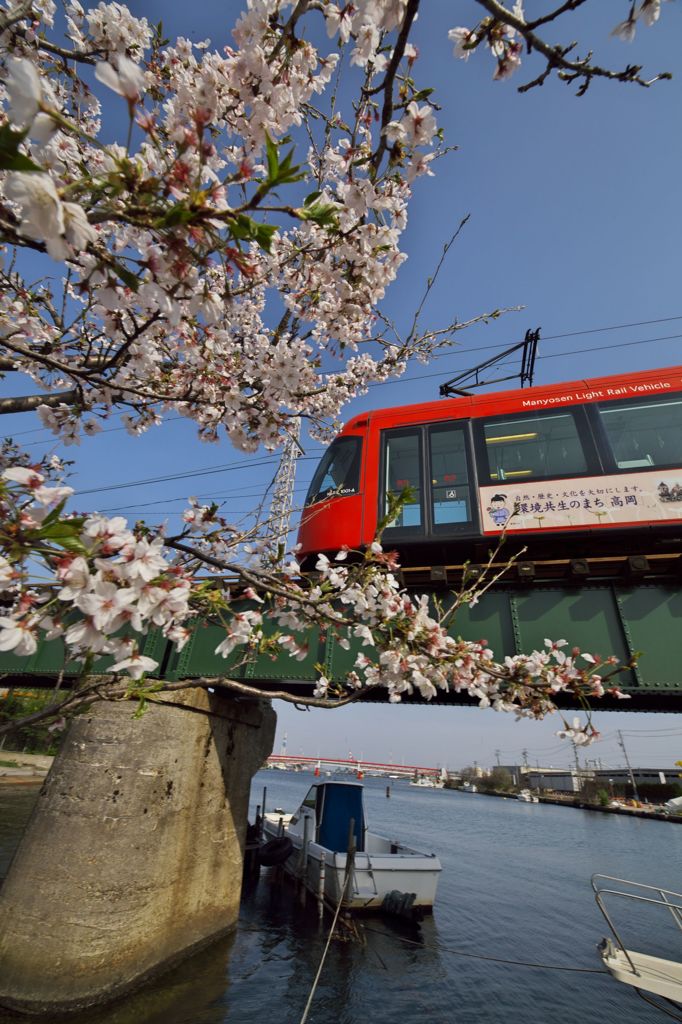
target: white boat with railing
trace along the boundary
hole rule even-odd
[[[414,778],[409,782],[410,786],[425,789],[444,789],[444,781],[442,778],[435,776],[428,776],[422,775]]]
[[[670,1015],[670,1003],[682,1013],[682,942],[676,949],[679,959],[664,958],[638,951],[626,946],[606,904],[622,901],[639,908],[659,908],[673,926],[673,934],[679,944],[682,930],[682,894],[670,890],[597,873],[591,880],[596,901],[614,938],[605,938],[599,948],[604,964],[616,980],[631,986],[648,1002]],[[650,993],[663,998],[666,1005],[662,1007],[644,993]]]
[[[285,815],[277,811],[264,814],[263,820],[264,838],[269,841],[290,839],[293,849],[283,864],[286,871],[302,880],[307,888],[317,896],[322,890],[326,899],[335,906],[343,896],[343,905],[354,910],[379,910],[388,896],[407,894],[415,898],[409,900],[410,906],[429,910],[433,908],[441,865],[435,854],[419,852],[399,842],[369,831],[366,824],[363,800],[363,788],[361,784],[332,781],[314,784],[294,815]],[[349,844],[355,847],[351,860],[352,868],[346,884]]]
[[[528,803],[539,803],[539,798],[535,795],[528,789],[521,789],[517,795],[517,800]]]

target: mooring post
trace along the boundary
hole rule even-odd
[[[299,874],[300,888],[299,893],[301,904],[305,903],[307,886],[307,875],[308,853],[310,826],[310,818],[305,815],[303,823],[303,840],[299,865]]]
[[[192,689],[157,696],[139,720],[134,718],[135,705],[128,702],[101,702],[73,721],[42,789],[34,812],[0,893],[0,1005],[36,1015],[78,1010],[122,995],[235,927],[238,913],[251,779],[273,748],[275,715],[269,704]]]

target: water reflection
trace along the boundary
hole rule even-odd
[[[564,973],[457,956],[456,950],[513,960],[600,969],[595,946],[606,930],[590,891],[589,878],[596,870],[680,890],[681,826],[442,791],[416,791],[397,781],[386,801],[384,780],[367,780],[365,788],[368,818],[374,830],[439,854],[443,867],[435,913],[417,929],[395,921],[368,920],[363,943],[334,939],[312,1006],[309,1024],[425,1024],[588,1024],[660,1024],[660,1015],[606,975]],[[295,888],[273,871],[263,873],[259,885],[245,893],[237,933],[208,947],[135,994],[111,1006],[69,1018],[76,1024],[229,1024],[264,1020],[268,1024],[299,1024],[324,947],[329,920],[320,928],[314,903],[302,906]],[[0,865],[7,864],[38,790],[0,791]],[[263,783],[268,785],[268,805],[294,810],[312,782],[310,777],[271,772],[257,776],[253,803],[261,802]],[[669,941],[662,923],[645,919],[637,925],[658,948]],[[0,1024],[16,1024],[18,1018],[0,1013]]]

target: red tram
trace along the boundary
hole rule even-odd
[[[326,451],[311,482],[299,531],[300,557],[306,565],[317,552],[335,553],[344,546],[359,550],[372,543],[389,498],[408,488],[410,496],[398,516],[383,532],[384,547],[399,550],[403,566],[436,566],[455,561],[483,561],[504,529],[510,539],[509,552],[527,546],[527,558],[554,559],[643,555],[667,550],[679,565],[682,546],[682,367],[457,398],[374,411],[352,418]]]

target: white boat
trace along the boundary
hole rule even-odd
[[[283,864],[287,872],[301,879],[309,890],[317,897],[322,887],[327,900],[335,907],[344,893],[343,906],[355,910],[379,910],[388,896],[410,894],[409,905],[429,910],[433,907],[441,864],[435,854],[419,852],[397,841],[370,832],[367,827],[363,803],[363,787],[359,783],[333,782],[314,783],[295,814],[265,813],[263,821],[264,838],[270,841],[288,836],[294,848]],[[351,875],[346,886],[346,874],[349,840],[352,836],[355,846]]]
[[[409,785],[420,788],[439,789],[444,788],[444,782],[442,779],[431,776],[418,776],[410,781]]]
[[[539,803],[539,798],[533,794],[529,789],[522,789],[517,795],[517,800],[528,803]]]
[[[596,901],[611,931],[613,938],[604,938],[599,947],[603,963],[615,979],[634,988],[638,995],[677,1020],[682,1019],[670,1013],[671,1005],[682,1012],[682,963],[677,959],[668,959],[638,951],[627,947],[614,923],[612,915],[607,907],[607,902],[629,903],[631,907],[652,909],[659,908],[659,913],[664,915],[675,936],[673,944],[679,957],[679,937],[678,930],[682,932],[682,894],[661,888],[597,873],[591,881]],[[644,993],[660,997],[666,1002],[663,1007]],[[656,937],[662,941],[662,929]],[[649,915],[645,923],[650,926]]]

